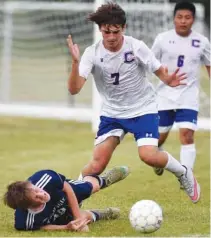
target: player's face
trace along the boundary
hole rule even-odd
[[[103,39],[103,43],[106,49],[107,49],[111,51],[118,51],[121,47],[123,43],[123,35],[125,27],[122,27],[122,25],[117,25],[103,24],[102,26],[101,24],[100,30],[102,34]]]
[[[194,18],[192,12],[188,10],[178,10],[175,15],[174,20],[175,29],[177,33],[178,34],[182,36],[186,36],[190,34],[191,30],[191,28],[194,22]]]
[[[40,188],[32,184],[29,186],[30,192],[29,197],[31,200],[33,204],[33,206],[38,206],[42,204],[46,203],[50,200],[50,196],[47,192]]]

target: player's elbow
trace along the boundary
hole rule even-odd
[[[75,77],[75,78],[71,76],[68,81],[68,90],[71,95],[75,95],[79,93],[84,85],[85,81],[86,81],[85,78],[78,76],[80,77]]]
[[[14,226],[17,231],[25,231],[27,230],[23,227],[21,227],[16,225]]]
[[[80,91],[80,89],[76,88],[69,87],[68,90],[71,95],[75,95],[79,93]]]
[[[82,87],[83,87],[83,83],[81,82],[73,82],[73,84],[71,80],[68,84],[68,90],[71,95],[75,95],[79,93],[80,92]]]

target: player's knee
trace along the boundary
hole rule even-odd
[[[97,179],[97,174],[96,176],[94,175],[87,175],[89,176],[85,176],[83,179],[83,180],[88,182],[92,184],[92,193],[98,192],[100,189],[100,185],[98,177]]]
[[[142,161],[151,166],[154,166],[156,164],[157,156],[156,157],[157,153],[157,150],[153,148],[148,149],[146,148],[143,148],[139,149],[139,156]]]
[[[183,130],[181,134],[180,132],[180,139],[182,144],[190,144],[194,143],[194,131],[190,130]]]
[[[97,174],[97,175],[103,172],[105,168],[104,164],[99,160],[97,159],[93,159],[93,161],[91,163],[91,174]]]

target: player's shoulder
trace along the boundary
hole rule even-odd
[[[136,51],[136,50],[148,48],[145,42],[140,39],[135,38],[131,36],[124,36],[125,44],[130,46],[131,47]]]
[[[193,30],[191,33],[191,37],[194,38],[195,38],[203,42],[209,42],[208,38],[202,34],[198,32]]]
[[[31,174],[33,175],[29,177],[29,181],[30,179],[31,178],[35,178],[33,177],[37,178],[40,178],[44,176],[45,177],[49,177],[54,175],[57,174],[54,170],[48,169],[45,169],[37,171],[33,174]]]
[[[16,209],[15,212],[15,221],[14,225],[15,229],[20,230],[26,230],[26,224],[27,220],[29,213],[28,215],[28,210],[20,209]]]
[[[96,53],[97,49],[99,49],[102,42],[101,41],[100,39],[99,41],[98,41],[95,43],[94,43],[91,45],[85,48],[85,51],[84,51],[86,54],[93,55]]]
[[[124,34],[124,39],[126,44],[146,44],[140,39],[138,39],[131,36],[125,35]]]
[[[49,169],[43,169],[45,170],[40,170],[36,172],[31,176],[28,179],[31,183],[37,186],[42,186],[42,188],[50,182],[61,181],[59,182],[63,183],[65,179],[66,179],[64,175],[60,174],[53,170]]]
[[[157,34],[156,39],[162,40],[162,41],[167,38],[172,37],[175,35],[175,30],[174,29],[170,29],[170,30],[165,31]]]
[[[14,221],[14,226],[16,230],[24,230],[22,231],[31,230],[39,230],[41,226],[43,226],[44,225],[42,217],[42,213],[40,213],[32,212],[27,209],[21,209],[19,208],[15,210],[15,214],[14,218],[15,222]]]

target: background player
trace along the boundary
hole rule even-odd
[[[84,177],[83,181],[66,179],[64,175],[57,173],[52,170],[42,170],[35,173],[26,181],[21,181],[15,182],[9,185],[7,191],[4,196],[4,203],[15,210],[15,228],[18,230],[36,230],[40,229],[49,230],[60,230],[83,231],[87,231],[88,229],[87,224],[94,221],[102,219],[116,219],[119,215],[119,209],[115,208],[109,208],[102,210],[81,211],[79,208],[79,204],[93,193],[97,192],[97,191],[121,180],[128,176],[129,172],[128,168],[124,166],[120,166],[107,171],[104,176],[91,175]]]
[[[170,72],[173,72],[175,67],[180,67],[180,72],[184,72],[187,73],[187,84],[178,86],[177,88],[170,87],[162,82],[160,81],[156,91],[158,95],[159,121],[159,129],[160,135],[158,144],[160,148],[167,138],[174,122],[178,123],[181,146],[180,153],[180,163],[193,170],[196,156],[196,152],[194,140],[194,133],[197,127],[197,119],[199,107],[199,85],[200,87],[199,77],[201,65],[205,65],[210,77],[210,44],[207,38],[191,29],[195,18],[195,7],[193,3],[187,1],[183,1],[176,4],[174,10],[174,24],[175,28],[166,32],[159,34],[156,38],[152,47],[152,49],[157,59],[161,61],[162,64],[167,66]],[[155,172],[160,175],[165,171],[161,168],[155,168]]]

